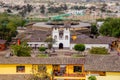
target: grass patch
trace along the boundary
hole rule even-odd
[[[38,57],[49,57],[49,55],[47,54],[38,54],[37,58]]]
[[[108,54],[108,49],[107,49],[104,47],[92,47],[92,50],[91,48],[89,52],[92,54],[96,54],[103,55],[108,55],[109,53]]]

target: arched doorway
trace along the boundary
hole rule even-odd
[[[63,49],[63,43],[60,43],[59,45],[59,49]]]

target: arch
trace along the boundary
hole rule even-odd
[[[59,43],[59,49],[63,49],[63,43]]]

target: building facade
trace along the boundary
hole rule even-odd
[[[55,43],[53,45],[54,48],[60,48],[58,49],[68,48],[69,50],[70,44],[70,28],[68,27],[64,27],[60,29],[58,28],[60,27],[53,27],[52,36],[52,37],[55,41]]]
[[[120,57],[118,56],[114,56],[96,55],[89,55],[85,57],[76,58],[68,57],[57,57],[41,58],[23,57],[12,57],[6,58],[4,57],[0,58],[0,77],[1,77],[0,80],[16,80],[16,78],[7,78],[7,76],[3,78],[2,76],[8,75],[10,76],[14,76],[14,77],[19,75],[19,76],[23,77],[22,80],[25,80],[29,78],[30,76],[39,74],[38,75],[42,73],[46,73],[50,78],[50,80],[72,80],[88,80],[88,77],[91,76],[91,75],[96,77],[97,79],[98,80],[119,80],[120,78]],[[21,80],[21,78],[17,78],[17,80]],[[29,75],[26,77],[24,76]]]

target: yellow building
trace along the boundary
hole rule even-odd
[[[85,80],[86,76],[85,78],[84,66],[83,63],[84,65],[85,58],[60,58],[56,57],[58,58],[53,57],[49,58],[40,58],[24,57],[13,57],[5,58],[1,57],[0,60],[1,60],[0,65],[0,75],[7,75],[5,74],[13,75],[24,75],[37,74],[37,73],[42,71],[38,69],[41,68],[41,66],[45,69],[46,67],[46,72],[51,78],[51,80],[60,80],[58,79],[68,80],[72,79],[73,80]]]
[[[35,75],[39,76],[41,74],[37,74],[43,72],[47,74],[50,78],[50,80],[88,80],[88,77],[92,75],[96,76],[97,80],[119,80],[120,78],[120,57],[118,56],[104,56],[90,55],[83,58],[79,58],[63,57],[57,57],[41,58],[23,57],[11,57],[7,58],[3,57],[0,57],[0,80],[16,80],[17,77],[17,80],[28,80],[28,79],[30,76],[27,75]],[[7,77],[4,76],[8,75],[7,76]],[[11,76],[13,77],[10,77]]]

